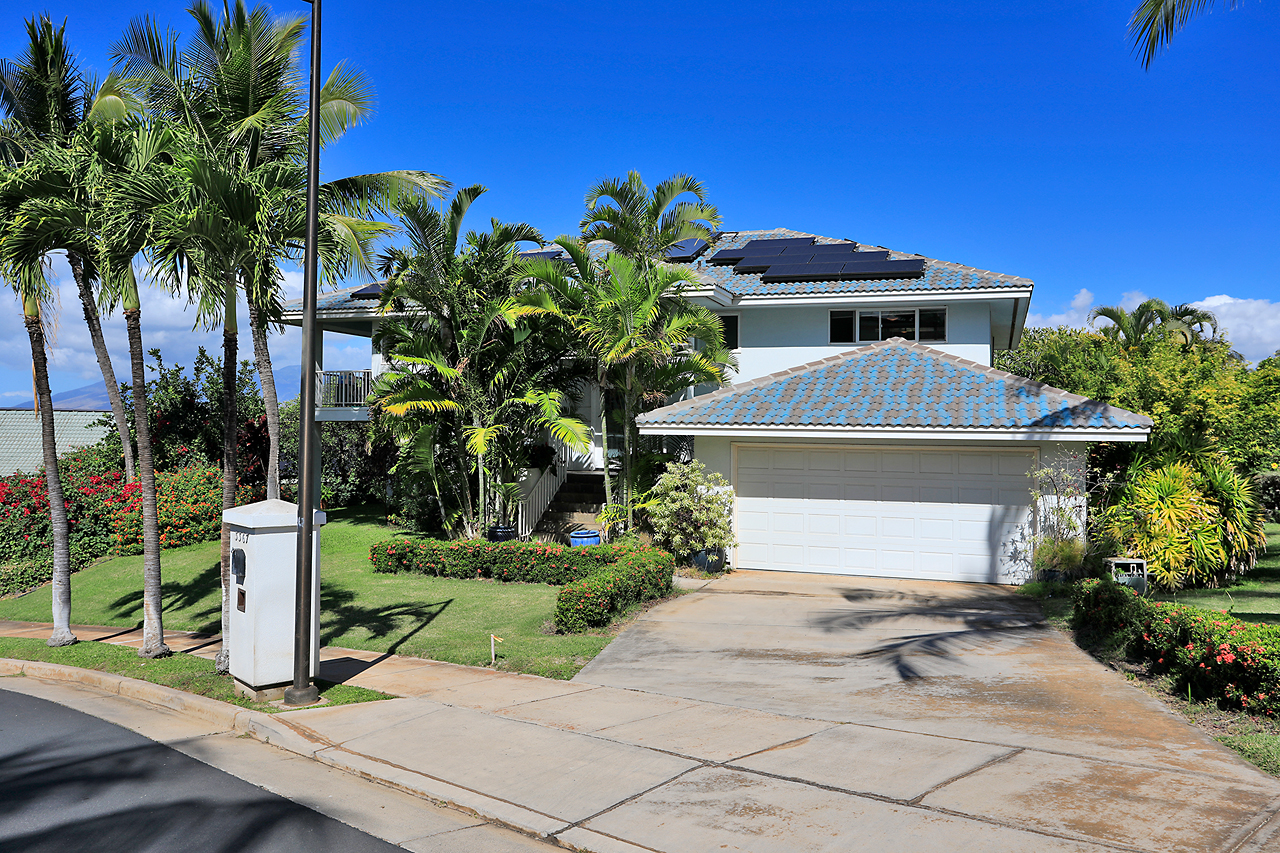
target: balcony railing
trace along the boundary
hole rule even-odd
[[[319,384],[318,408],[363,408],[368,406],[367,399],[371,391],[372,383],[372,370],[367,370],[345,371],[323,371],[317,374],[317,380]]]

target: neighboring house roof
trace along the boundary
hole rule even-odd
[[[44,463],[38,414],[30,410],[0,410],[0,475],[7,475],[17,471],[31,473],[40,469]],[[108,432],[108,426],[94,427],[89,426],[103,417],[103,412],[85,411],[60,411],[54,410],[56,446],[59,455],[77,448],[96,443]]]
[[[812,238],[815,245],[849,244],[850,242],[787,229],[764,230],[721,232],[691,262],[674,264],[691,268],[708,287],[724,289],[733,298],[784,297],[837,295],[985,291],[1009,291],[1009,298],[1028,295],[1034,284],[1030,279],[987,271],[923,256],[864,244],[855,244],[857,252],[870,251],[887,252],[891,261],[924,260],[924,274],[913,276],[824,281],[766,281],[764,272],[735,272],[734,264],[716,265],[709,260],[719,251],[739,248],[754,240]],[[372,315],[377,308],[381,282],[370,285],[359,285],[319,294],[316,311],[331,316],[356,312]],[[301,299],[285,302],[286,323],[295,321],[302,311]],[[563,254],[559,247],[552,245],[547,248],[524,253],[528,256],[554,257]],[[599,240],[592,247],[593,256],[602,254],[609,244]]]
[[[781,435],[791,431],[798,434],[848,435],[917,433],[930,438],[942,433],[969,438],[1001,437],[1066,438],[1082,440],[1142,441],[1151,428],[1152,419],[899,338],[891,338],[836,356],[732,386],[644,414],[636,420],[642,432],[653,434],[696,434],[703,433]]]

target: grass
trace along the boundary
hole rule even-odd
[[[329,510],[330,522],[321,531],[321,644],[428,658],[467,665],[489,665],[490,632],[504,639],[498,646],[497,668],[561,679],[570,678],[606,646],[616,631],[606,630],[584,634],[556,635],[551,626],[558,586],[373,574],[368,561],[369,545],[402,532],[386,526],[378,507]],[[163,562],[165,628],[218,633],[220,626],[219,542],[210,542],[164,551]],[[141,626],[141,556],[107,559],[72,576],[72,618],[75,623],[122,627]],[[0,600],[0,619],[48,622],[51,617],[50,589],[47,585],[18,598]]]
[[[1156,600],[1168,601],[1213,610],[1223,610],[1244,621],[1280,624],[1280,522],[1266,525],[1268,547],[1264,555],[1259,558],[1257,566],[1238,582],[1224,588],[1187,590],[1170,593],[1158,593],[1153,596]]]
[[[216,674],[212,661],[186,653],[177,653],[163,659],[145,660],[139,657],[133,648],[98,642],[83,642],[70,646],[50,648],[40,639],[0,637],[0,657],[31,661],[39,661],[78,667],[134,678],[257,710],[274,713],[285,709],[266,703],[257,703],[235,694],[231,676]],[[387,694],[363,688],[316,680],[319,692],[329,705],[343,705],[394,698]]]

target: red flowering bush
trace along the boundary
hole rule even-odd
[[[1130,589],[1105,580],[1088,580],[1076,585],[1075,625],[1129,634],[1128,653],[1148,660],[1156,671],[1170,673],[1183,690],[1188,688],[1201,696],[1218,697],[1223,705],[1274,716],[1280,709],[1280,626],[1245,622],[1220,611],[1210,611],[1194,607],[1146,600]]]
[[[156,472],[157,508],[161,548],[172,548],[217,539],[221,533],[222,493],[221,473],[216,467],[193,465],[173,471]],[[136,482],[123,488],[116,515],[116,530],[112,549],[115,554],[142,554],[142,496],[140,483]],[[247,488],[241,487],[237,496],[238,505],[251,501]]]

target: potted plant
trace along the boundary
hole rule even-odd
[[[516,525],[517,514],[523,497],[520,483],[503,483],[495,486],[494,490],[497,512],[497,524],[490,528],[488,532],[488,540],[496,542],[515,540],[518,536]]]
[[[721,475],[707,472],[701,462],[695,460],[688,463],[672,463],[646,496],[646,505],[655,543],[677,555],[686,563],[705,571],[721,571],[725,564],[725,550],[736,545],[733,535],[732,522],[734,494],[731,486]]]

